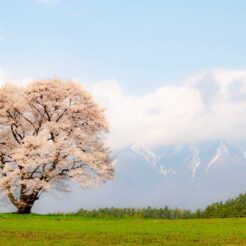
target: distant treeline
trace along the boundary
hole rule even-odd
[[[149,207],[145,208],[107,208],[92,210],[87,210],[81,209],[76,213],[84,217],[99,218],[141,218],[164,219],[181,219],[204,218],[219,218],[242,217],[246,217],[246,193],[240,195],[234,199],[230,199],[224,202],[213,203],[203,210],[199,209],[195,211],[179,209],[171,209],[167,207],[161,208],[153,208]]]

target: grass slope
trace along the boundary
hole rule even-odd
[[[77,216],[56,215],[48,216],[33,215],[23,216],[11,214],[0,214],[0,246],[17,245],[36,245],[89,245],[156,245],[238,245],[246,245],[246,218],[231,219],[171,220],[133,219],[88,219]]]

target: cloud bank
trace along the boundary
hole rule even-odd
[[[87,84],[86,88],[92,93],[97,102],[98,102],[106,108],[106,115],[110,124],[110,132],[107,142],[114,151],[134,143],[151,147],[157,147],[161,145],[175,145],[221,139],[246,139],[246,70],[214,70],[212,71],[205,71],[194,75],[174,85],[166,85],[159,88],[142,96],[130,95],[124,92],[119,82],[111,80],[103,81],[92,84]],[[18,79],[10,79],[0,68],[0,86],[3,82],[10,81],[16,84],[25,84],[31,81],[31,78]]]
[[[4,83],[9,83],[19,85],[19,86],[26,85],[26,84],[31,82],[32,80],[33,82],[33,78],[29,77],[21,78],[16,78],[11,76],[11,73],[7,72],[0,67],[0,86],[6,84]]]
[[[6,75],[0,67],[0,85],[8,81],[8,79]]]
[[[114,149],[118,149],[133,143],[143,144],[154,147],[161,145],[173,145],[217,139],[238,139],[246,137],[246,71],[228,70],[215,70],[213,71],[205,71],[190,77],[179,83],[174,85],[166,85],[161,87],[154,91],[142,96],[127,95],[121,88],[117,81],[104,81],[94,84],[90,89],[96,100],[102,104],[107,110],[107,116],[110,123],[111,134],[108,140],[110,145]]]

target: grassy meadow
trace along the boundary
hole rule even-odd
[[[17,245],[36,245],[89,245],[87,246],[101,245],[179,245],[246,245],[246,218],[224,219],[198,219],[176,220],[132,219],[114,219],[86,218],[76,215],[28,215],[0,214],[0,246]]]

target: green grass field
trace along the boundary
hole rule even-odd
[[[0,246],[17,245],[34,245],[32,246],[45,245],[102,245],[217,245],[246,245],[246,219],[217,219],[185,220],[172,220],[122,219],[88,219],[77,216],[59,215],[46,216],[32,215],[27,216],[10,214],[0,214]]]

